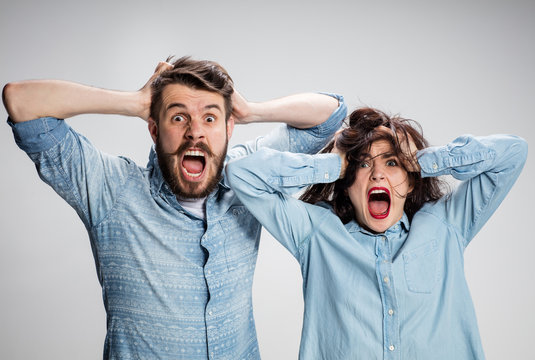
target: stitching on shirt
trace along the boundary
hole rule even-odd
[[[78,139],[72,134],[73,130],[69,129],[64,138],[61,142],[51,147],[45,151],[56,169],[58,169],[59,175],[63,178],[63,182],[68,186],[69,193],[73,196],[74,200],[78,203],[78,207],[83,214],[85,218],[84,225],[89,229],[89,217],[87,211],[83,205],[82,201],[76,191],[73,191],[74,185],[64,168],[59,162],[58,159],[61,155],[52,156],[51,150],[55,147],[59,147],[57,154],[63,153],[67,162],[71,159],[75,150],[75,144],[69,147],[71,152],[66,152],[65,149],[61,149],[61,146],[66,144],[68,140],[74,142]]]
[[[128,187],[127,184],[132,181],[138,169],[140,168],[136,165],[128,161],[128,175],[125,180],[124,183],[120,184],[120,189],[117,194],[114,200],[112,205],[107,213],[90,228],[90,231],[94,231],[97,228],[103,223],[110,218],[117,209],[118,204],[123,198],[125,194]]]
[[[466,247],[467,242],[464,235],[459,231],[459,229],[450,223],[445,221],[445,219],[428,210],[424,210],[420,209],[416,214],[420,213],[424,213],[429,215],[433,217],[439,221],[443,224],[449,229],[453,230],[455,234],[456,234],[458,239],[462,240],[462,243],[459,245],[462,245],[463,249]],[[449,196],[452,194],[448,194],[444,196]],[[443,199],[441,199],[437,201],[439,202]]]
[[[489,171],[490,172],[484,172],[476,176],[481,179],[483,175],[487,176],[492,179],[495,184],[496,184],[493,188],[489,195],[485,198],[482,206],[477,210],[475,214],[472,222],[467,230],[467,233],[472,233],[472,229],[477,225],[479,219],[483,213],[488,207],[497,190],[500,185],[498,184],[501,177],[497,174]],[[472,239],[465,238],[465,248]]]

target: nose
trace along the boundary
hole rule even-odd
[[[204,132],[204,130],[202,126],[198,121],[192,120],[191,120],[187,129],[185,133],[185,135],[188,140],[197,141],[204,138],[205,137]]]
[[[373,167],[370,174],[370,178],[374,181],[379,181],[384,179],[385,178],[384,174],[384,170],[382,167],[378,166],[373,166]]]

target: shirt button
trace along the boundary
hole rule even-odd
[[[395,349],[396,348],[392,345],[390,345],[389,348],[390,351],[394,351]]]
[[[393,309],[389,309],[388,312],[389,315],[392,316],[394,312]]]
[[[208,313],[209,316],[212,316],[213,314],[212,310],[211,312],[210,310]]]
[[[388,284],[389,282],[389,277],[387,276],[386,275],[383,279],[384,283]]]
[[[209,276],[211,274],[211,270],[208,270],[207,273]]]
[[[324,177],[326,180],[329,179],[329,173],[327,172],[325,172]]]
[[[433,163],[432,166],[433,169],[436,170],[438,169],[438,167],[437,163]]]

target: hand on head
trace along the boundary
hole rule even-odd
[[[150,115],[151,95],[151,85],[153,82],[163,71],[168,70],[173,68],[172,64],[160,60],[154,72],[149,79],[142,88],[137,91],[140,97],[140,106],[139,117],[147,122]]]
[[[232,108],[232,113],[231,115],[234,120],[236,124],[245,124],[250,122],[250,109],[249,104],[245,98],[234,88],[234,90],[231,96]]]
[[[345,172],[348,164],[346,154],[339,147],[338,148],[336,143],[341,133],[344,129],[342,128],[335,133],[334,138],[334,142],[333,147],[330,152],[334,153],[339,155],[341,159],[341,163],[340,178],[342,178],[345,176]]]

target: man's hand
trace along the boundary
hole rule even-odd
[[[232,107],[232,112],[231,116],[232,116],[236,124],[246,124],[252,122],[250,104],[235,88],[231,97]]]
[[[154,80],[164,71],[172,69],[173,65],[166,62],[162,61],[158,63],[158,64],[154,72],[147,82],[142,88],[138,90],[139,102],[140,107],[137,116],[147,121],[150,115],[151,97],[151,85]]]

